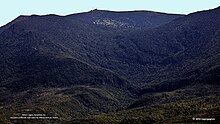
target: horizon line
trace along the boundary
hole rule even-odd
[[[28,17],[33,16],[47,16],[51,15],[63,17],[67,16],[80,14],[87,13],[95,11],[100,11],[113,12],[118,13],[139,12],[147,12],[158,13],[162,14],[177,15],[184,15],[184,16],[195,13],[204,11],[213,10],[219,8],[220,8],[220,6],[217,7],[209,9],[205,9],[192,12],[188,13],[189,14],[178,13],[164,12],[160,11],[148,10],[141,9],[129,10],[117,10],[103,9],[95,8],[90,10],[78,12],[74,12],[69,14],[58,14],[54,13],[42,14],[34,14],[36,13],[30,14],[22,14],[16,17],[10,21],[5,24],[1,25],[0,24],[0,28],[1,28],[12,22],[19,17],[24,16]]]

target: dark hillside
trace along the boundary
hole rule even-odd
[[[185,123],[192,122],[192,117],[206,117],[209,115],[215,118],[219,118],[219,113],[220,49],[220,8],[194,13],[185,16],[181,15],[169,14],[146,11],[122,12],[118,12],[95,10],[89,12],[64,16],[50,15],[40,16],[36,15],[28,16],[21,16],[0,29],[0,119],[0,123],[8,123],[13,122],[8,118],[12,115],[16,116],[20,113],[29,112],[34,112],[45,113],[52,116],[58,116],[63,119],[57,123],[91,123],[163,123]],[[52,122],[42,121],[41,123],[54,123]],[[22,121],[20,123],[27,123]]]

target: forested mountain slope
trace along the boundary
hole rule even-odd
[[[18,113],[38,112],[60,117],[62,120],[55,123],[79,123],[83,122],[106,123],[126,123],[131,121],[135,123],[174,122],[188,122],[194,116],[203,116],[212,115],[217,118],[219,117],[219,90],[220,38],[220,7],[216,9],[193,13],[188,15],[180,15],[160,13],[147,11],[117,12],[98,10],[94,10],[89,12],[64,16],[50,15],[40,16],[36,15],[28,16],[20,16],[0,29],[0,101],[1,105],[0,122],[5,123],[17,121],[8,119],[12,115],[18,115]],[[17,123],[32,123],[32,121],[27,122],[22,120]],[[133,116],[130,121],[127,117]],[[45,120],[38,123],[47,123]],[[196,108],[192,110],[186,108],[191,108]],[[102,113],[112,113],[106,115]],[[95,114],[97,116],[87,116]]]

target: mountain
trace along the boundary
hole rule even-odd
[[[218,21],[220,18],[220,8],[198,12],[187,15],[181,15],[161,13],[146,11],[118,12],[98,10],[93,10],[89,12],[64,16],[53,15],[37,16],[39,15],[25,16],[20,16],[8,24],[0,28],[0,99],[0,123],[35,123],[34,119],[30,121],[20,120],[10,120],[10,116],[20,116],[21,113],[44,113],[51,116],[58,116],[61,120],[41,120],[37,123],[132,123],[158,123],[191,122],[192,117],[205,117],[209,116],[219,118],[219,83],[220,51],[219,47],[220,33],[220,24]]]
[[[172,123],[182,123],[203,122],[201,121],[193,121],[192,118],[198,117],[202,118],[209,117],[215,118],[219,123],[220,114],[219,101],[219,83],[220,85],[219,74],[219,51],[220,53],[219,40],[220,26],[218,21],[220,17],[220,7],[212,10],[193,13],[181,18],[176,19],[169,23],[150,30],[141,30],[128,35],[135,39],[146,52],[151,51],[155,58],[154,65],[158,66],[157,71],[150,74],[147,72],[143,72],[142,76],[140,75],[138,90],[138,99],[125,110],[114,113],[99,115],[89,116],[73,121],[75,123],[83,122],[92,123]],[[170,54],[170,56],[166,46],[161,47],[164,43],[168,45],[175,44],[179,45],[179,50]],[[160,47],[153,44],[161,45]],[[146,47],[150,44],[151,47]],[[159,54],[163,52],[163,55]]]

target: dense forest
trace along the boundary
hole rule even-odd
[[[100,124],[107,123],[123,124],[148,123],[184,123],[201,122],[191,118],[215,118],[214,123],[219,123],[220,113],[220,7],[213,9],[184,15],[161,13],[149,11],[136,11],[118,12],[99,10],[96,9],[88,12],[69,15],[65,16],[52,15],[46,15],[42,16],[36,15],[27,16],[21,15],[0,29],[0,123],[7,124],[30,124],[35,123],[39,124],[88,123]],[[26,113],[42,113],[48,116],[58,117],[58,119],[10,119],[10,117],[20,116]]]

